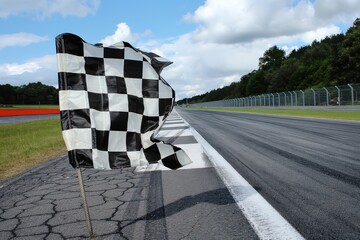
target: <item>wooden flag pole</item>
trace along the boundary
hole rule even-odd
[[[77,171],[79,183],[81,195],[83,202],[83,206],[85,214],[85,216],[89,233],[89,238],[90,240],[94,240],[95,238],[92,226],[89,209],[87,202],[86,194],[85,191],[84,184],[81,167],[77,167]]]

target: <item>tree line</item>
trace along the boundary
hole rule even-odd
[[[276,46],[269,47],[259,59],[258,69],[242,76],[240,80],[222,88],[212,90],[204,94],[198,95],[191,98],[179,100],[177,104],[204,102],[244,97],[264,94],[268,93],[308,89],[313,87],[316,88],[339,85],[345,85],[351,83],[360,83],[360,20],[358,17],[344,35],[340,34],[329,36],[320,41],[315,41],[311,44],[292,51],[286,56],[285,51]]]
[[[58,104],[58,90],[54,87],[45,85],[40,82],[30,83],[26,85],[18,86],[13,86],[9,84],[0,85],[0,105],[26,104]]]

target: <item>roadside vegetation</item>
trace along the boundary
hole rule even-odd
[[[11,106],[14,104],[31,104],[38,105],[49,104],[54,105],[58,104],[58,91],[55,87],[46,85],[39,82],[34,83],[30,83],[26,85],[17,86],[13,86],[9,84],[3,84],[5,85],[0,84],[0,106],[6,107]]]
[[[61,128],[59,119],[53,119],[49,120],[42,120],[10,124],[1,124],[0,127],[0,180],[19,174],[25,170],[40,164],[52,158],[60,155],[66,153],[66,149],[61,134]]]

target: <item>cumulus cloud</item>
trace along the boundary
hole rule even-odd
[[[141,34],[137,33],[133,33],[127,23],[123,22],[120,22],[117,26],[116,30],[115,30],[114,34],[107,36],[99,42],[101,43],[105,46],[109,46],[122,41],[130,42],[132,44],[136,43],[142,39],[148,37],[152,34],[150,30],[146,30],[142,33]],[[156,46],[160,43],[154,40],[149,40],[151,41],[146,42],[144,46],[145,48],[147,48],[152,46]],[[139,44],[143,44],[140,41]]]
[[[348,21],[352,22],[357,17],[359,17],[360,7],[359,1],[357,0],[344,0],[340,1],[328,0],[318,0],[314,3],[315,17],[317,18],[325,20],[329,20],[342,21],[348,22]]]
[[[51,85],[56,86],[57,82],[56,55],[47,55],[42,57],[34,59],[29,60],[23,63],[8,63],[0,64],[0,74],[1,84],[8,83],[14,85],[20,85],[26,82],[35,82],[39,81]]]
[[[107,36],[103,39],[100,42],[104,44],[104,46],[109,46],[121,41],[125,41],[132,42],[134,39],[134,37],[132,33],[131,32],[130,28],[126,23],[122,22],[118,24],[115,33],[109,36]]]
[[[15,46],[26,46],[31,44],[49,40],[50,39],[46,36],[40,36],[30,33],[26,33],[22,32],[20,33],[8,34],[0,35],[0,50],[3,48]]]
[[[33,15],[39,18],[44,18],[49,16],[53,14],[59,14],[63,16],[69,15],[74,16],[83,17],[96,12],[100,3],[100,0],[32,0],[22,1],[4,0],[0,0],[0,18],[5,18],[11,16],[21,15],[24,14]]]
[[[205,4],[197,9],[193,14],[187,14],[184,20],[199,24],[199,26],[194,33],[194,39],[198,41],[231,44],[236,43],[247,42],[262,38],[289,36],[296,34],[305,33],[321,28],[329,27],[329,21],[354,20],[354,16],[359,15],[360,9],[360,5],[357,0],[336,1],[328,0],[317,0],[314,5],[311,1],[303,0],[298,1],[280,0],[264,0],[260,3],[250,0],[229,0],[225,1],[213,0],[207,0]],[[349,12],[352,16],[349,19]]]
[[[194,85],[189,85],[179,86],[177,93],[178,94],[182,96],[190,97],[201,93],[201,86],[198,84],[192,84]]]
[[[41,68],[39,64],[35,62],[27,62],[29,63],[19,64],[6,64],[0,65],[0,72],[10,76],[13,75],[20,75],[27,72],[35,72]]]
[[[339,27],[334,25],[332,25],[325,27],[316,29],[312,31],[306,32],[305,33],[298,36],[298,37],[301,41],[305,43],[310,44],[315,40],[319,41],[323,39],[327,36],[329,36],[337,34],[340,32],[340,28]]]
[[[175,63],[164,69],[162,75],[175,90],[177,94],[177,99],[203,93],[224,85],[228,85],[232,82],[240,80],[241,76],[255,69],[258,63],[258,57],[262,52],[266,43],[259,41],[250,45],[248,44],[235,44],[231,45],[211,43],[205,43],[193,42],[191,34],[187,34],[170,44],[165,44],[159,47],[164,56]],[[183,87],[185,86],[197,86],[193,88]]]

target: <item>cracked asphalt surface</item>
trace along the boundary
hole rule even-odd
[[[1,189],[0,218],[0,239],[82,239],[87,238],[87,230],[82,207],[77,176],[75,171],[67,162],[67,156],[63,156],[46,164],[43,168],[38,168],[11,182],[5,182]],[[120,171],[105,171],[86,170],[82,172],[86,181],[86,189],[94,230],[98,236],[110,237],[112,232],[116,232],[118,236],[125,236],[132,226],[128,223],[132,220],[122,221],[130,205],[139,205],[145,201],[146,192],[141,187],[149,184],[149,174],[134,174],[132,169],[124,169]]]
[[[133,167],[120,170],[100,171],[86,168],[83,173],[90,212],[96,239],[248,239],[258,239],[253,230],[236,205],[230,194],[217,176],[213,168],[195,169],[172,171],[135,172]],[[61,156],[15,179],[2,183],[0,190],[0,239],[87,239],[88,235],[76,172],[67,162],[67,156]]]

